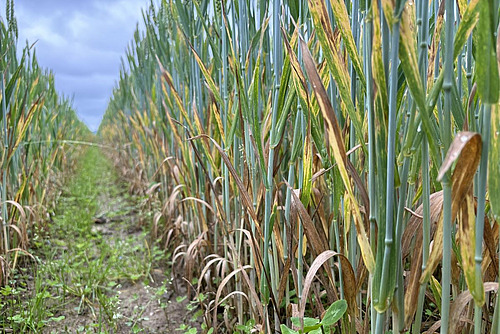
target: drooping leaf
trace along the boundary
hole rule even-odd
[[[327,125],[327,132],[329,143],[332,149],[334,158],[338,167],[351,204],[356,228],[357,236],[364,262],[368,270],[371,272],[375,269],[375,261],[364,226],[359,205],[355,197],[349,176],[347,170],[347,158],[344,146],[344,142],[341,136],[341,131],[339,126],[332,106],[322,82],[319,76],[313,59],[305,42],[301,38],[300,44],[303,55],[304,64],[325,121]]]
[[[473,180],[478,165],[480,160],[482,146],[481,137],[478,133],[466,132],[460,132],[455,137],[449,148],[438,175],[438,182],[450,169],[456,160],[456,165],[452,177],[452,221],[455,221],[460,208],[464,204],[465,194],[468,192]],[[434,244],[425,270],[421,275],[420,283],[427,281],[437,266],[442,256],[443,228],[443,218],[441,214],[434,240]]]
[[[462,314],[464,309],[470,301],[472,301],[473,297],[470,291],[464,291],[456,297],[451,305],[450,309],[449,328],[449,333],[457,333],[457,328],[459,324],[463,321]],[[498,286],[499,286],[497,282],[484,282],[484,288],[485,292],[498,291]]]
[[[309,292],[315,276],[318,270],[330,259],[335,256],[337,256],[342,266],[342,270],[347,272],[342,274],[344,275],[344,284],[347,302],[347,309],[350,316],[354,318],[357,314],[356,291],[356,283],[354,273],[351,265],[347,258],[342,254],[330,250],[326,250],[316,257],[316,258],[311,265],[304,280],[303,293],[303,298],[299,306],[299,318],[304,316],[305,309]]]

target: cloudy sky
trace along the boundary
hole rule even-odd
[[[19,47],[24,46],[27,39],[30,43],[36,42],[37,57],[41,66],[52,69],[55,74],[57,89],[69,97],[74,96],[74,105],[80,118],[94,131],[98,127],[115,83],[119,76],[121,57],[125,55],[125,50],[131,39],[137,23],[142,21],[141,9],[148,5],[149,0],[15,0],[15,14],[18,22],[19,34]],[[0,0],[2,17],[5,10],[5,0]]]

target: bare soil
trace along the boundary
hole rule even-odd
[[[188,328],[196,328],[199,333],[201,319],[192,317],[196,309],[185,296],[186,292],[185,282],[178,278],[172,278],[168,269],[169,260],[165,255],[165,251],[155,248],[147,233],[147,217],[152,216],[141,210],[140,199],[127,195],[128,185],[119,180],[109,166],[101,168],[94,185],[92,189],[100,193],[91,195],[91,204],[85,208],[68,206],[74,210],[86,212],[95,210],[95,214],[86,226],[92,240],[89,255],[93,259],[103,257],[95,269],[105,271],[115,276],[104,280],[104,288],[92,288],[92,295],[86,294],[85,298],[78,298],[71,294],[67,297],[54,299],[59,305],[51,305],[53,317],[59,317],[63,320],[48,321],[41,333],[185,333]],[[73,236],[63,232],[52,235],[49,241],[55,244],[71,245]],[[76,203],[87,203],[88,191],[82,200],[80,195],[68,194]],[[69,252],[75,247],[63,246],[58,251]],[[86,275],[86,271],[82,270],[82,274],[76,273],[71,276]],[[75,220],[80,218],[75,211]],[[105,296],[96,296],[97,291]],[[53,301],[47,301],[47,305],[53,304]],[[83,264],[95,262],[88,260]],[[55,290],[54,286],[50,286],[51,291]],[[133,276],[128,273],[138,273]]]
[[[166,275],[167,268],[156,263],[152,263],[152,267],[147,278],[142,277],[136,281],[128,279],[121,279],[117,287],[107,293],[111,297],[114,293],[117,297],[117,313],[110,315],[100,311],[96,304],[92,313],[91,308],[80,308],[80,300],[70,300],[66,306],[53,316],[64,316],[64,319],[56,323],[51,323],[43,329],[43,333],[161,333],[185,333],[179,328],[184,324],[200,329],[200,321],[189,319],[193,312],[188,312],[187,307],[190,301],[186,298],[179,302],[177,297],[183,297],[186,292],[185,283],[178,277],[176,283],[178,293],[173,286],[172,278]],[[138,225],[137,212],[122,217],[108,218],[106,222],[94,223],[91,233],[106,236],[106,241],[112,245],[117,245],[120,240],[132,239],[136,240],[129,246],[149,244],[148,238]],[[96,327],[100,317],[116,317],[111,327],[106,321],[102,328]],[[124,203],[127,201],[118,201],[100,196],[100,203]],[[106,208],[118,213],[120,207],[116,207]],[[138,260],[144,258],[144,254],[135,254]],[[158,291],[164,285],[164,292],[159,295]],[[137,247],[146,251],[148,247]]]

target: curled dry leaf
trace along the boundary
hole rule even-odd
[[[255,288],[255,285],[251,283],[251,281],[246,271],[244,270],[241,271],[243,279],[248,287],[252,296],[253,300],[259,300],[259,298]],[[262,303],[255,303],[255,305],[253,305],[253,308],[256,308],[261,320],[264,319],[264,314],[263,307]]]
[[[217,331],[217,308],[220,303],[220,297],[224,288],[227,284],[231,278],[240,272],[248,269],[252,269],[251,265],[246,265],[244,266],[236,269],[227,275],[220,284],[217,291],[213,308],[214,309],[213,314],[213,327],[215,330],[216,333]]]
[[[211,254],[205,258],[205,260],[209,259],[205,266],[201,272],[198,279],[198,283],[196,293],[199,295],[201,291],[203,280],[210,271],[210,267],[214,264],[221,262],[228,261],[216,254]]]
[[[205,201],[201,199],[194,197],[187,197],[183,199],[180,202],[190,201],[194,201],[203,205],[207,208],[215,215],[215,212],[211,205],[209,204]]]
[[[449,333],[456,333],[457,327],[462,320],[461,316],[467,304],[472,301],[473,297],[470,291],[464,291],[457,296],[451,305],[450,309],[449,328]],[[484,288],[485,292],[498,291],[499,284],[496,282],[484,282]]]
[[[402,253],[404,259],[411,254],[411,266],[405,296],[405,324],[407,328],[411,325],[417,306],[417,301],[420,284],[420,279],[422,268],[422,250],[423,246],[422,233],[422,223],[423,205],[420,205],[415,212],[417,214],[411,217],[403,234],[402,239]],[[441,215],[443,198],[442,191],[430,194],[430,211],[431,233],[431,238],[435,230],[436,225],[439,220]],[[412,249],[412,244],[415,237],[415,242]]]
[[[447,171],[449,171],[454,161],[457,161],[452,177],[452,221],[455,221],[460,207],[464,202],[463,201],[472,184],[474,175],[480,160],[482,144],[481,137],[478,133],[466,132],[459,132],[450,146],[444,161],[438,173],[438,180],[442,179]],[[438,223],[438,229],[434,241],[434,245],[428,261],[426,269],[422,275],[420,283],[427,281],[437,266],[442,256],[442,246],[443,240],[442,233],[443,229],[442,226],[443,220],[442,213]]]
[[[10,204],[17,208],[19,212],[20,213],[23,220],[27,219],[26,218],[26,214],[24,208],[17,202],[11,200],[7,200],[6,203]]]
[[[293,208],[297,211],[301,219],[304,226],[304,230],[308,241],[310,241],[314,255],[318,255],[322,252],[328,249],[328,244],[326,238],[322,229],[316,229],[315,225],[306,209],[301,201],[300,202],[299,196],[294,189],[293,190],[286,180],[284,181],[291,191],[292,199],[292,204]]]
[[[322,265],[334,256],[338,256],[342,267],[344,290],[348,305],[348,312],[354,320],[357,312],[356,295],[356,281],[353,269],[348,259],[342,254],[330,250],[326,250],[319,255],[312,263],[308,271],[304,282],[302,298],[299,305],[299,318],[303,318],[304,316],[308,295],[315,276],[317,272]]]
[[[483,240],[485,244],[487,251],[485,253],[483,258],[482,269],[483,276],[486,281],[493,281],[497,277],[499,273],[498,256],[496,249],[499,241],[499,225],[495,224],[491,225],[487,217],[485,217],[484,226]]]
[[[219,152],[224,162],[228,168],[231,174],[235,180],[237,186],[240,191],[240,195],[242,200],[242,203],[251,217],[254,221],[259,235],[261,236],[263,235],[261,231],[260,224],[253,206],[253,202],[237,172],[232,164],[230,160],[220,145],[213,139],[207,135],[199,135],[188,140],[195,140],[201,138],[206,138],[210,139],[216,148]]]

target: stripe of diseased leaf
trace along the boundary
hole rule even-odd
[[[310,105],[309,94],[308,90],[305,76],[299,63],[297,57],[290,44],[288,40],[284,31],[282,31],[284,43],[289,56],[290,62],[293,70],[292,72],[292,76],[296,93],[299,98],[299,102],[302,108],[307,111],[311,109]],[[298,155],[298,148],[300,148],[301,140],[294,141],[297,145],[293,147],[291,160],[294,161]],[[316,121],[312,112],[309,116],[309,120],[313,123],[311,130],[311,136],[314,130],[318,130],[318,127],[315,127]],[[298,35],[298,31],[297,29],[292,37],[292,42],[294,46],[296,42]],[[298,134],[299,128],[297,128],[298,124],[296,124],[295,132]],[[320,147],[318,144],[315,146]],[[309,136],[309,130],[308,133]]]
[[[167,83],[170,87],[171,92],[178,107],[182,115],[188,126],[189,130],[193,133],[195,133],[194,128],[191,122],[191,120],[186,111],[182,100],[180,96],[174,86],[171,74],[164,68],[163,67],[157,58],[161,73],[163,78]]]
[[[471,0],[467,6],[462,16],[461,20],[454,38],[454,58],[456,58],[463,48],[470,34],[474,28],[479,18],[479,13],[477,4],[479,3],[479,0]]]
[[[441,35],[444,19],[444,1],[442,1],[438,11],[438,15],[436,20],[435,25],[429,56],[428,66],[427,73],[427,87],[432,87],[432,83],[434,79],[435,63],[439,48]],[[439,59],[436,60],[439,61]]]
[[[473,198],[471,188],[466,196],[465,202],[461,207],[461,212],[460,219],[458,219],[459,227],[459,231],[458,235],[460,244],[460,252],[462,260],[462,268],[463,268],[467,285],[477,304],[481,307],[484,303],[484,293],[483,284],[475,284],[475,263],[474,259],[475,249],[475,218]],[[479,287],[479,291],[477,291],[477,287]]]
[[[381,0],[383,11],[388,25],[392,30],[393,25],[396,21],[394,14],[395,9],[394,5],[393,0]]]
[[[311,138],[311,125],[310,118],[312,117],[310,114],[306,132],[305,137],[303,152],[303,169],[304,175],[303,180],[303,184],[300,198],[305,207],[309,206],[312,190],[312,180],[313,170],[312,172],[313,164],[313,156]]]
[[[388,113],[388,96],[385,72],[384,66],[382,58],[382,44],[381,37],[380,20],[380,16],[377,2],[373,0],[372,4],[373,24],[373,42],[372,63],[373,79],[377,87],[376,94],[384,111],[384,114]]]
[[[306,80],[299,63],[296,55],[292,48],[284,30],[282,29],[283,40],[287,51],[289,56],[290,62],[292,66],[295,89],[300,100],[303,105],[308,106],[308,92]],[[292,42],[294,46],[297,39],[298,33],[297,29],[292,37]]]
[[[462,13],[461,17],[463,20],[463,14],[466,8],[467,4],[467,0],[458,0],[457,2],[459,13]]]
[[[164,98],[162,101],[163,106],[167,114],[166,118],[174,135],[175,140],[178,146],[181,150],[183,154],[184,159],[186,159],[188,165],[190,163],[190,159],[191,155],[187,153],[185,142],[181,137],[179,133],[176,125],[173,118],[170,114],[169,110],[172,110],[173,105],[170,99],[170,95],[167,93],[166,88],[164,82],[162,82],[162,87],[164,94]],[[169,104],[170,108],[166,104],[167,102]],[[131,117],[130,119],[131,123],[133,120]]]
[[[438,132],[433,123],[426,107],[426,97],[419,71],[415,37],[411,30],[410,25],[411,18],[408,15],[408,10],[405,9],[401,19],[400,32],[400,42],[399,55],[408,86],[413,97],[417,105],[419,110],[422,114],[422,123],[426,132],[432,159],[437,165],[440,161],[440,155],[438,147],[435,143],[439,137]]]
[[[488,184],[490,203],[495,220],[500,224],[500,104],[492,105],[491,114],[491,125],[490,142],[488,174]]]
[[[317,37],[321,45],[323,53],[331,73],[336,83],[341,99],[341,103],[345,105],[347,112],[353,123],[357,133],[363,133],[360,114],[356,112],[354,104],[351,98],[350,87],[351,78],[347,70],[346,65],[337,50],[339,49],[338,45],[335,45],[332,28],[328,17],[325,12],[321,9],[324,5],[321,0],[309,0],[310,13],[311,13],[316,31]],[[360,142],[364,147],[364,140]]]
[[[17,149],[19,145],[24,138],[27,131],[30,125],[37,110],[42,110],[38,109],[43,105],[43,100],[42,102],[40,96],[33,104],[30,108],[27,115],[20,119],[18,119],[18,123],[17,128],[15,141],[14,145],[9,148],[9,155],[7,159],[9,161],[13,154]]]
[[[361,215],[360,209],[352,188],[350,179],[347,172],[346,163],[347,158],[343,141],[341,137],[341,131],[334,112],[325,89],[317,72],[315,64],[305,42],[300,38],[300,44],[303,56],[304,64],[325,121],[327,125],[327,130],[329,142],[332,148],[334,158],[338,167],[352,207],[358,240],[365,265],[370,272],[373,272],[375,265],[374,257],[366,234]]]
[[[350,57],[353,65],[361,81],[361,85],[365,88],[366,83],[362,66],[356,45],[353,37],[345,2],[340,0],[330,0],[331,7],[335,18],[335,22],[340,31],[342,36],[343,42]],[[323,6],[321,6],[321,10],[326,12],[326,9],[323,3]]]
[[[215,119],[216,119],[217,127],[221,136],[222,142],[223,140],[224,145],[227,145],[223,127],[223,124],[220,116],[220,112],[218,108],[216,103],[212,102],[212,108]]]

